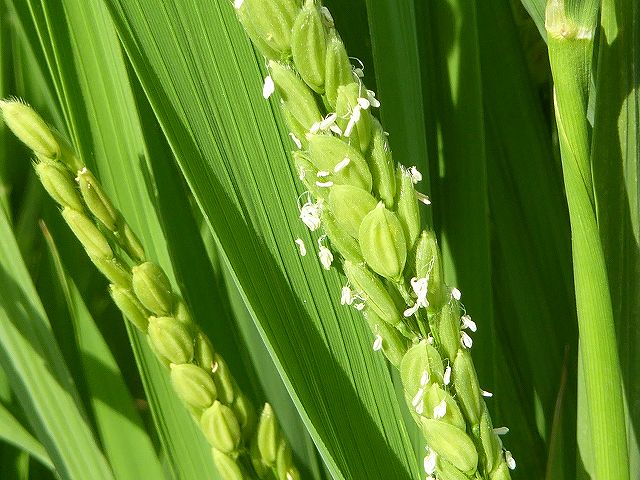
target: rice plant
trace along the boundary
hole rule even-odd
[[[5,479],[387,479],[634,479],[640,475],[637,329],[639,281],[637,104],[638,8],[632,1],[509,0],[424,2],[380,0],[1,0],[0,131],[0,478]]]

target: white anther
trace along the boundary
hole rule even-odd
[[[309,131],[312,135],[313,134],[317,133],[320,129],[321,123],[319,122],[314,122]]]
[[[330,12],[327,7],[323,6],[322,6],[320,10],[326,21],[329,27],[334,25],[334,21],[332,16]]]
[[[504,426],[505,427],[497,427],[493,429],[493,430],[495,434],[500,436],[505,435],[510,431],[508,427]]]
[[[473,332],[477,332],[477,327],[476,323],[472,320],[471,316],[467,314],[466,314],[461,317],[462,324],[462,328],[464,329],[468,329]]]
[[[443,381],[444,385],[449,385],[451,380],[451,376],[452,370],[450,365],[448,365],[445,370],[443,377]]]
[[[430,333],[427,338],[427,342],[428,344],[433,345],[434,341],[434,338]]]
[[[375,92],[371,90],[367,90],[367,97],[372,107],[376,108],[380,108],[380,104],[379,100],[377,100],[375,96]]]
[[[306,247],[303,240],[299,238],[295,240],[295,242],[299,248],[300,254],[302,257],[306,256],[307,250],[306,252]]]
[[[512,455],[510,451],[506,450],[505,450],[504,454],[505,456],[505,460],[509,469],[513,471],[516,467],[516,462]]]
[[[429,197],[428,196],[423,194],[420,192],[416,192],[416,196],[418,200],[419,201],[424,204],[427,205],[431,205],[431,201]]]
[[[334,168],[334,172],[337,173],[346,167],[350,163],[350,159],[347,157],[344,158],[344,159],[337,164],[336,165]]]
[[[212,362],[211,366],[211,370],[212,374],[215,374],[217,371],[219,367],[219,363],[216,361],[217,362]]]
[[[420,388],[417,392],[412,401],[412,406],[415,408],[423,397],[424,395],[424,388]]]
[[[428,290],[428,286],[429,276],[427,276],[419,279],[415,277],[412,278],[410,282],[413,290],[417,297],[416,303],[411,307],[404,311],[404,316],[408,317],[414,314],[418,309],[422,307],[424,308],[428,307],[429,303],[427,299]]]
[[[346,285],[342,287],[341,294],[341,305],[350,305],[352,304],[354,299],[353,299],[351,295],[351,288]]]
[[[318,256],[323,267],[327,270],[329,270],[334,258],[332,252],[328,248],[323,245],[320,245]]]
[[[245,0],[235,0],[234,3],[234,7],[235,9],[239,9],[242,5],[244,1]]]
[[[442,418],[446,415],[447,409],[447,405],[445,400],[444,399],[434,408],[433,415],[434,419],[438,419]]]
[[[301,142],[294,133],[290,132],[289,135],[294,143],[298,149],[302,149],[302,144]]]
[[[271,76],[269,74],[264,80],[263,90],[262,93],[264,98],[267,99],[274,93],[275,89],[275,85],[273,80]]]
[[[335,113],[331,113],[324,119],[320,122],[319,127],[321,130],[325,130],[329,128],[333,125],[334,125],[337,118],[337,114]]]
[[[360,311],[362,311],[364,309],[365,305],[364,301],[359,303],[354,303],[353,307],[357,310]]]
[[[420,400],[420,401],[416,407],[415,406],[415,410],[418,415],[422,415],[424,412],[424,400]]]
[[[426,474],[431,475],[435,473],[437,456],[435,450],[430,450],[428,454],[424,458],[423,466]]]
[[[460,290],[454,287],[451,291],[451,295],[455,300],[459,301],[461,298],[461,294]]]
[[[300,207],[300,218],[305,225],[310,229],[308,230],[315,231],[319,227],[321,223],[320,218],[322,207],[320,203],[313,203],[309,200],[305,204]]]
[[[301,181],[304,180],[304,179],[306,175],[306,171],[303,166],[300,166],[299,171],[299,178]]]
[[[378,351],[382,348],[383,342],[383,340],[381,336],[380,335],[376,335],[373,345],[373,349],[374,351]]]
[[[488,391],[482,390],[481,388],[480,393],[481,391],[481,396],[486,397],[484,398],[489,398],[493,397],[493,393]]]
[[[330,172],[326,171],[318,171],[317,173],[317,177],[322,178],[326,177],[330,175]]]
[[[419,183],[423,178],[421,173],[417,168],[416,166],[411,166],[408,171],[410,176],[411,176],[412,183],[415,184]]]
[[[473,340],[472,339],[465,331],[461,332],[461,340],[463,345],[467,348],[471,348],[473,344]]]
[[[371,103],[367,98],[359,97],[357,100],[358,104],[363,110],[367,110],[371,105]]]
[[[323,188],[328,188],[333,186],[334,184],[334,182],[333,181],[321,182],[317,181],[315,182],[316,186]]]
[[[75,178],[76,182],[78,182],[80,181],[80,177],[88,172],[88,171],[85,165],[83,168],[77,171],[77,175]]]
[[[349,138],[355,125],[359,121],[361,114],[361,109],[360,105],[356,105],[353,110],[346,128],[345,127],[344,136]]]
[[[329,127],[329,128],[332,132],[339,136],[343,136],[343,132],[339,126],[335,124],[334,124]]]
[[[428,372],[426,371],[424,371],[421,377],[420,382],[421,387],[424,387],[429,381],[430,376]]]

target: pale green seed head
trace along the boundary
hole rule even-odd
[[[326,35],[322,15],[319,8],[313,0],[307,0],[295,19],[291,33],[291,48],[293,60],[296,68],[307,85],[319,94],[324,93],[326,45]]]
[[[420,215],[416,191],[414,187],[412,174],[400,167],[398,169],[398,181],[399,190],[396,205],[396,213],[402,226],[409,251],[413,248],[420,232]]]
[[[36,172],[44,188],[55,201],[63,207],[68,207],[79,212],[83,211],[84,207],[70,171],[58,162],[44,159],[35,165]]]
[[[392,298],[378,277],[363,264],[359,264],[348,261],[345,261],[343,266],[346,276],[357,294],[361,296],[365,301],[365,305],[369,308],[384,321],[394,327],[400,320],[400,314]]]
[[[338,223],[344,230],[348,234],[354,238],[358,238],[360,225],[364,217],[372,210],[376,207],[377,203],[374,197],[364,189],[348,185],[336,185],[331,187],[327,202],[328,207]]]
[[[153,316],[149,318],[148,335],[152,346],[155,352],[168,361],[175,364],[181,364],[188,363],[192,360],[194,352],[193,344],[193,340],[186,328],[172,317],[155,317]]]
[[[276,461],[280,435],[279,428],[275,414],[269,403],[266,403],[262,411],[258,422],[257,439],[258,448],[262,459],[265,464],[270,466],[274,465]]]
[[[146,333],[148,325],[148,313],[131,290],[131,289],[123,287],[119,285],[111,284],[109,288],[111,296],[117,306],[129,321],[141,331]]]
[[[89,258],[103,275],[112,283],[126,289],[131,289],[132,276],[130,272],[117,257],[107,258],[94,256],[89,253]]]
[[[425,392],[424,399],[424,410],[422,416],[443,421],[452,425],[462,430],[466,429],[466,423],[461,411],[455,399],[437,383],[433,383]]]
[[[364,261],[358,242],[341,227],[337,222],[333,214],[327,209],[322,209],[321,222],[325,232],[329,239],[333,248],[339,252],[344,259],[356,263],[360,263]]]
[[[151,262],[145,262],[132,268],[134,292],[143,305],[149,310],[158,315],[170,315],[172,312],[174,299],[171,286],[168,278],[162,269],[157,265]]]
[[[60,147],[52,131],[44,121],[35,111],[32,107],[16,99],[0,100],[0,109],[4,118],[5,123],[21,142],[40,156],[54,161],[60,157]]]
[[[410,348],[402,359],[400,366],[400,373],[405,393],[413,399],[422,388],[423,394],[433,382],[443,384],[443,378],[444,366],[440,355],[436,349],[425,340],[423,340]]]
[[[277,91],[283,101],[283,108],[298,122],[305,132],[310,130],[314,123],[322,122],[322,116],[312,92],[294,70],[283,64],[272,60],[268,66]]]
[[[352,82],[352,83],[338,87],[336,105],[336,112],[338,116],[337,124],[342,129],[344,136],[348,138],[351,145],[359,149],[364,155],[368,150],[371,138],[371,132],[372,116],[368,109],[362,108],[359,101],[360,99],[367,100],[367,91],[360,83]]]
[[[93,174],[86,167],[78,171],[76,179],[78,183],[83,199],[89,210],[108,230],[115,232],[119,213],[114,206]]]
[[[367,263],[372,270],[385,278],[399,282],[405,267],[407,253],[405,239],[400,222],[394,213],[385,208],[384,204],[380,202],[377,207],[367,214],[363,219],[359,228],[358,240],[363,255]]]
[[[174,389],[180,398],[188,405],[197,409],[204,409],[209,407],[216,399],[216,388],[210,374],[205,370],[197,365],[184,363],[186,364],[171,364],[170,376]]]
[[[215,466],[218,472],[222,477],[223,480],[244,480],[248,477],[243,472],[239,463],[230,456],[213,447],[212,450],[212,454]]]
[[[239,424],[232,410],[227,406],[216,400],[213,405],[204,411],[200,421],[200,425],[205,436],[212,446],[224,454],[232,454],[236,452],[241,442],[241,432]]]
[[[75,235],[81,243],[89,255],[94,258],[105,259],[109,259],[113,258],[113,252],[106,238],[89,218],[83,213],[72,208],[65,207],[62,212],[63,217]]]
[[[315,179],[325,182],[330,180],[334,185],[349,185],[370,192],[372,187],[372,178],[366,161],[359,151],[333,135],[312,135],[309,139],[309,157],[318,172],[324,172],[324,177]]]
[[[481,395],[480,388],[478,384],[477,375],[470,355],[468,351],[464,349],[460,349],[453,363],[453,369],[452,373],[458,400],[467,418],[472,425],[479,423],[484,406]]]
[[[372,123],[371,146],[367,161],[373,180],[373,190],[376,195],[383,200],[387,208],[393,209],[395,205],[396,187],[396,175],[391,152],[389,148],[386,135],[379,121],[372,117]]]
[[[219,400],[228,405],[233,404],[235,397],[235,383],[227,365],[223,358],[217,353],[215,353],[212,369],[213,378],[216,385]]]
[[[420,420],[423,434],[429,447],[457,468],[468,475],[472,475],[476,471],[478,463],[478,455],[473,442],[464,430],[440,420],[429,419],[422,417]]]
[[[499,438],[494,431],[492,422],[488,410],[484,407],[479,428],[480,438],[483,448],[484,454],[484,463],[486,466],[487,471],[493,471],[496,466],[503,462],[502,444]]]
[[[336,30],[332,28],[328,32],[327,43],[325,77],[325,94],[327,101],[331,107],[335,108],[338,94],[338,88],[343,85],[347,85],[353,81],[352,69],[345,47]]]
[[[255,409],[247,397],[239,391],[231,407],[237,418],[241,429],[243,433],[243,440],[248,442],[255,431],[255,428],[257,420]]]

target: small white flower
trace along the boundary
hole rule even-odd
[[[497,427],[493,429],[493,430],[495,434],[500,436],[505,435],[510,431],[508,427],[504,426],[502,427]]]
[[[378,351],[382,348],[383,342],[383,340],[381,336],[380,335],[376,335],[373,345],[373,349],[374,351]]]
[[[350,305],[352,304],[354,299],[353,299],[351,295],[351,291],[350,287],[346,285],[342,287],[341,294],[341,305]]]
[[[295,242],[299,248],[300,254],[302,257],[306,256],[307,250],[306,252],[306,247],[303,240],[299,238],[295,240]]]
[[[484,398],[489,398],[493,397],[493,393],[488,391],[482,390],[481,388],[481,396],[486,397]]]
[[[334,125],[337,118],[337,114],[335,113],[330,113],[321,123],[320,121],[319,127],[321,130],[325,130],[329,128],[333,125]]]
[[[380,106],[380,102],[376,99],[375,92],[371,90],[367,90],[367,97],[372,107],[377,108],[381,107]]]
[[[465,331],[461,332],[461,340],[463,345],[467,348],[471,348],[473,344],[473,340],[472,339]]]
[[[428,372],[426,371],[424,371],[421,377],[420,382],[421,387],[423,387],[429,382],[430,376]]]
[[[412,401],[412,406],[415,408],[423,397],[424,395],[424,388],[421,387],[418,391],[414,397]]]
[[[275,89],[275,85],[273,80],[271,76],[269,74],[264,80],[263,91],[262,93],[264,98],[267,99],[274,93]],[[242,1],[239,2],[242,3]]]
[[[442,418],[446,415],[447,409],[447,405],[445,400],[444,399],[434,408],[433,415],[434,419],[438,419]]]
[[[371,105],[371,103],[367,98],[359,97],[357,100],[358,104],[363,110],[367,110]]]
[[[301,142],[294,133],[290,132],[289,135],[294,143],[298,149],[302,149],[302,144]]]
[[[354,305],[353,305],[356,310],[361,311],[364,309],[365,305],[365,303],[364,302],[360,302],[358,303],[354,303]]]
[[[449,385],[451,380],[451,374],[452,370],[450,365],[447,365],[443,377],[443,381],[444,385]]]
[[[420,171],[418,170],[416,166],[411,166],[408,171],[411,177],[413,185],[419,183],[423,178],[423,177]]]
[[[429,197],[428,196],[423,194],[420,192],[416,192],[417,200],[426,205],[431,205],[431,201]]]
[[[462,328],[464,329],[468,329],[473,332],[477,332],[477,327],[476,323],[472,320],[471,316],[467,314],[466,314],[461,317],[462,324]]]
[[[339,172],[347,166],[348,166],[351,160],[347,157],[344,158],[344,159],[337,164],[336,165],[334,168],[334,172],[337,173]]]
[[[418,309],[422,307],[424,308],[428,307],[429,303],[427,300],[428,286],[429,277],[428,275],[425,277],[420,279],[413,277],[410,282],[413,290],[417,297],[417,299],[414,305],[404,311],[404,316],[409,317],[417,312]]]
[[[330,175],[330,172],[326,171],[318,171],[317,173],[317,177],[321,178],[326,177]]]
[[[430,450],[427,455],[427,456],[424,457],[424,469],[426,474],[431,475],[435,473],[437,456],[435,451],[434,450]]]
[[[461,298],[461,294],[460,290],[454,287],[451,291],[451,295],[455,300],[459,301]]]
[[[326,247],[322,245],[320,245],[319,253],[318,254],[320,261],[322,265],[326,270],[330,270],[331,265],[333,261],[333,255],[330,250]]]
[[[505,450],[504,454],[505,456],[505,460],[509,469],[513,471],[516,467],[516,462],[512,455],[510,451],[506,450]]]
[[[324,182],[317,181],[315,182],[316,186],[317,186],[321,188],[329,188],[333,186],[334,185],[334,181],[330,181]]]
[[[434,337],[430,334],[427,337],[427,343],[431,345],[433,345],[434,341]]]
[[[320,216],[322,208],[321,203],[312,203],[309,197],[306,203],[300,207],[300,217],[303,222],[311,231],[315,231],[320,225]]]
[[[361,109],[360,105],[356,105],[353,110],[346,128],[345,127],[344,136],[349,138],[352,132],[352,131],[356,124],[360,119],[361,115]]]

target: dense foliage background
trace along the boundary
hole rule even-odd
[[[143,240],[149,255],[166,269],[242,385],[256,402],[271,401],[287,434],[305,478],[394,479],[419,477],[423,447],[387,364],[371,347],[373,340],[359,314],[340,305],[341,273],[324,271],[313,256],[299,257],[294,238],[316,244],[298,218],[296,199],[301,192],[287,156],[292,146],[276,104],[262,99],[263,60],[254,53],[227,0],[1,0],[0,5],[0,96],[16,95],[28,101],[73,142]],[[569,225],[555,124],[544,25],[544,1],[467,1],[327,0],[350,54],[365,63],[365,80],[382,102],[381,115],[397,161],[420,168],[425,178],[419,187],[434,203],[423,215],[440,233],[449,282],[463,290],[465,306],[479,326],[472,351],[483,387],[495,395],[488,401],[495,424],[511,428],[505,440],[519,464],[513,478],[588,479],[592,461],[579,361]],[[217,478],[206,443],[171,390],[143,338],[125,326],[106,292],[106,283],[92,267],[33,174],[28,152],[0,125],[0,439],[0,477],[12,479],[71,478]],[[616,36],[598,35],[589,116],[596,144],[591,153],[600,235],[606,256],[626,398],[631,479],[640,473],[640,450],[636,439],[640,420],[638,205],[638,61],[640,29],[636,2],[603,2]]]

